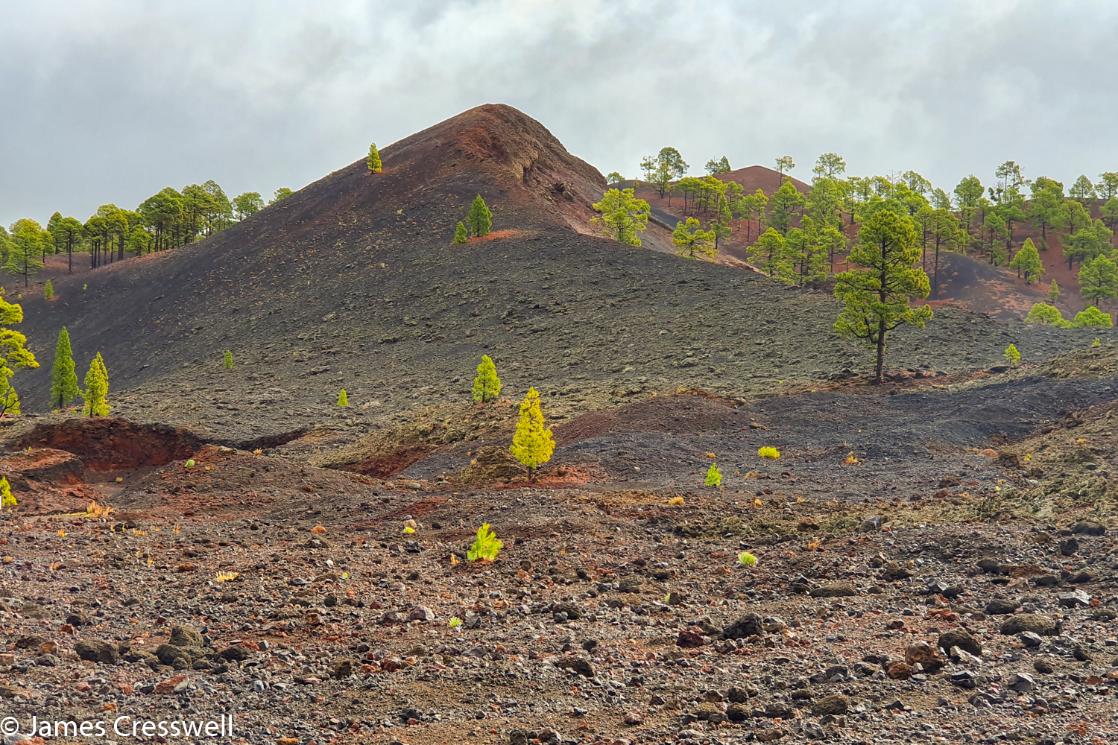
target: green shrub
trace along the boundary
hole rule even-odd
[[[747,551],[743,551],[738,554],[738,561],[739,565],[750,568],[756,565],[758,560],[755,555]]]
[[[1111,315],[1103,312],[1094,306],[1090,306],[1084,310],[1077,313],[1071,323],[1072,326],[1078,328],[1108,328],[1113,327],[1113,320]]]
[[[483,523],[476,533],[475,539],[467,554],[467,558],[470,562],[479,560],[490,561],[495,560],[503,546],[503,542],[498,539],[488,523]]]
[[[476,373],[472,387],[472,398],[475,403],[485,403],[499,397],[502,387],[494,362],[488,355],[483,355],[476,369]]]
[[[705,476],[705,486],[710,487],[720,488],[722,481],[722,475],[716,463],[712,462]]]
[[[1051,325],[1059,327],[1069,327],[1071,324],[1062,315],[1059,309],[1052,305],[1042,302],[1034,304],[1025,318],[1026,323],[1045,325]]]
[[[19,503],[12,493],[9,481],[6,477],[0,477],[0,509],[14,509]]]
[[[1017,366],[1021,361],[1022,356],[1015,344],[1010,343],[1004,351],[1003,355],[1008,364],[1012,366]]]

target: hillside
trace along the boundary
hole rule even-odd
[[[1041,743],[1088,731],[1113,740],[1116,537],[1118,354],[1113,333],[1035,327],[942,306],[926,328],[891,335],[885,384],[868,385],[869,352],[834,337],[835,302],[827,292],[789,288],[737,266],[687,260],[663,251],[623,246],[595,235],[591,209],[603,179],[530,118],[505,106],[481,106],[381,150],[385,171],[373,176],[359,160],[200,244],[55,279],[56,301],[27,292],[23,327],[44,367],[15,377],[30,416],[0,418],[0,468],[19,504],[2,509],[2,694],[13,717],[67,721],[81,711],[191,721],[234,711],[237,741],[262,745],[375,743],[521,745],[548,743],[924,742],[933,729],[949,742],[997,742],[1009,730]],[[109,362],[115,418],[44,414],[51,352],[59,325],[68,324],[81,368],[98,349]],[[520,398],[535,384],[556,448],[532,479],[510,450]],[[954,293],[988,297],[992,268],[965,257],[949,257],[944,278]],[[461,246],[450,243],[454,224],[479,192],[493,208],[495,232]],[[505,388],[485,404],[470,401],[471,376],[482,352],[493,354]],[[499,553],[475,561],[473,541],[485,523],[502,541]],[[1011,341],[1023,352],[1022,365],[1005,366],[1002,352]],[[351,407],[334,405],[345,386]]]
[[[15,378],[28,411],[45,409],[50,355],[59,326],[68,324],[81,370],[97,350],[107,359],[118,411],[214,431],[287,431],[324,418],[360,427],[405,404],[465,395],[476,359],[486,351],[497,359],[513,393],[535,384],[567,406],[620,399],[629,392],[693,385],[731,392],[767,391],[783,381],[823,378],[844,369],[865,369],[865,352],[832,338],[833,302],[826,294],[777,288],[766,279],[741,270],[619,245],[591,234],[589,203],[605,185],[597,171],[572,155],[536,121],[506,106],[483,105],[383,149],[384,173],[372,177],[359,160],[207,241],[56,281],[56,301],[27,297],[25,330],[44,367]],[[976,367],[996,363],[1009,340],[1049,352],[1076,344],[1074,335],[988,323],[946,309],[912,344],[898,342],[890,363],[896,369]],[[453,227],[477,192],[487,197],[495,216],[494,235],[461,247],[450,244]],[[346,387],[355,406],[350,414],[331,408],[339,388]],[[966,354],[944,355],[942,343],[967,339]],[[224,349],[234,352],[238,367],[227,373],[220,364]]]

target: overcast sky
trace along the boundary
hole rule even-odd
[[[1029,176],[1050,175],[1069,183],[1079,174],[1118,169],[1117,2],[1024,0],[786,2],[615,0],[478,0],[474,2],[257,1],[4,0],[0,10],[0,224],[27,215],[43,221],[56,209],[84,219],[104,201],[130,208],[161,188],[216,179],[230,194],[298,187],[363,156],[371,140],[383,146],[479,103],[504,101],[540,120],[573,152],[602,170],[634,175],[641,156],[669,143],[679,148],[696,173],[709,158],[726,154],[735,168],[791,154],[805,180],[818,153],[835,150],[847,159],[850,173],[862,175],[916,169],[947,188],[972,171],[988,182],[997,163],[1013,158]]]

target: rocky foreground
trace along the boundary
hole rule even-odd
[[[554,467],[536,485],[479,468],[489,441],[455,442],[452,430],[427,424],[375,441],[375,451],[400,457],[360,460],[352,447],[331,461],[316,433],[278,448],[237,449],[116,422],[8,433],[10,451],[0,461],[22,503],[0,519],[0,715],[17,717],[24,738],[32,717],[53,722],[214,721],[233,715],[233,738],[189,736],[187,742],[308,743],[517,743],[958,742],[1105,743],[1118,739],[1118,548],[1114,479],[1118,438],[1113,355],[1091,352],[1043,367],[933,386],[917,381],[887,390],[839,389],[744,402],[667,395],[564,425]],[[468,545],[481,522],[490,522],[505,547],[492,563],[466,561]],[[706,448],[719,451],[725,487],[700,487]],[[865,410],[889,413],[890,428],[872,428],[859,419]],[[782,459],[763,462],[753,454],[763,442],[780,446]],[[310,465],[311,460],[364,468],[379,477]],[[53,733],[46,742],[99,740]],[[981,426],[995,420],[1006,437]]]

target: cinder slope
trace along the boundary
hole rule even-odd
[[[539,123],[507,106],[482,106],[383,149],[384,173],[370,176],[361,160],[329,175],[248,220],[198,245],[116,265],[56,285],[57,301],[27,298],[25,330],[44,367],[15,378],[27,411],[47,408],[50,356],[59,326],[68,324],[81,373],[95,351],[105,353],[118,413],[188,426],[216,436],[257,436],[324,421],[363,427],[411,406],[466,396],[478,355],[493,354],[512,397],[536,384],[555,414],[615,402],[644,391],[696,386],[732,393],[770,391],[782,381],[817,378],[866,363],[862,351],[833,338],[834,302],[825,294],[783,289],[745,271],[627,247],[590,235],[591,203],[606,185],[596,170],[571,155]],[[945,310],[915,344],[897,343],[889,363],[895,367],[962,368],[995,363],[1010,340],[1030,355],[1081,343],[1073,334],[1018,330]],[[450,243],[454,225],[476,193],[484,194],[495,214],[495,237],[460,247]],[[354,407],[341,411],[332,404],[344,385]],[[232,372],[222,369],[222,352],[229,348],[239,362]]]

